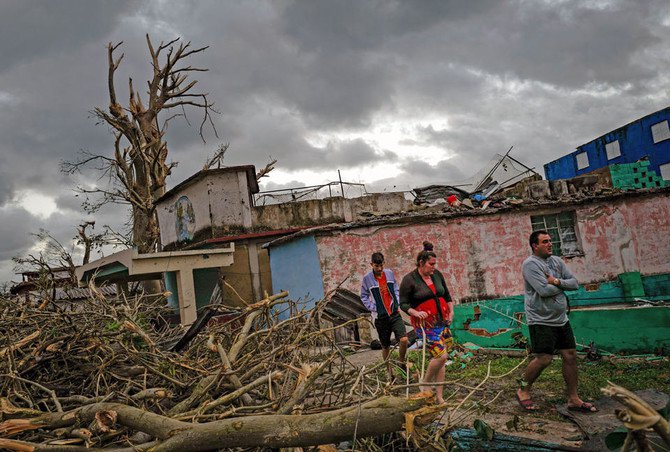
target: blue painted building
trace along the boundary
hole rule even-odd
[[[612,131],[578,147],[574,152],[544,165],[545,175],[548,180],[568,179],[614,164],[632,163],[647,157],[650,163],[648,168],[666,180],[670,180],[670,106],[660,110]]]
[[[270,243],[269,250],[273,292],[279,292],[285,290],[289,292],[289,298],[297,302],[301,308],[309,310],[313,308],[317,302],[323,298],[324,294],[323,278],[316,241],[314,235],[306,235],[293,240],[285,241],[280,240],[275,244]],[[285,312],[280,315],[280,318],[287,318],[289,314]]]

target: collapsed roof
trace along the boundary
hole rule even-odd
[[[510,156],[511,148],[505,155],[497,154],[481,169],[469,178],[450,185],[433,185],[412,189],[416,196],[415,203],[429,203],[438,198],[444,198],[451,195],[456,195],[460,197],[465,197],[469,195],[478,194],[488,197],[502,189],[512,186],[524,179],[539,174],[529,167]]]

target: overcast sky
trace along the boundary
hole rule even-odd
[[[226,164],[254,164],[261,169],[271,157],[278,159],[277,169],[261,185],[266,189],[336,181],[339,168],[345,181],[366,183],[370,190],[403,190],[432,183],[449,183],[474,174],[492,156],[514,146],[513,156],[542,172],[542,165],[609,131],[668,105],[670,1],[540,0],[497,1],[425,0],[184,1],[2,0],[0,8],[0,281],[16,280],[10,259],[36,249],[32,233],[44,227],[69,247],[77,224],[86,218],[72,189],[83,180],[59,172],[59,161],[76,159],[80,150],[111,155],[114,140],[105,126],[96,124],[89,111],[107,105],[107,43],[123,41],[124,60],[117,74],[117,94],[125,101],[128,76],[141,88],[150,75],[144,34],[148,33],[155,42],[179,38],[210,49],[194,58],[192,64],[210,69],[198,76],[200,90],[207,92],[221,114],[214,118],[219,137],[207,130],[204,144],[197,133],[198,114],[190,113],[191,124],[172,122],[167,137],[171,159],[180,163],[169,181],[170,188],[197,171],[222,142],[230,143]],[[127,215],[123,209],[108,209],[95,216],[98,225],[117,224]]]

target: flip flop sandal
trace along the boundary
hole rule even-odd
[[[570,411],[588,413],[593,413],[598,411],[596,407],[592,403],[586,402],[584,402],[580,405],[576,406],[572,406],[568,405],[567,409]]]
[[[516,397],[518,402],[524,411],[531,412],[538,411],[539,407],[531,400],[533,399],[529,399],[521,400],[517,392]]]

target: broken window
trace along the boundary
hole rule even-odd
[[[606,144],[605,148],[606,148],[607,159],[610,160],[615,158],[621,156],[619,141],[617,140],[616,140],[614,141]]]
[[[589,160],[588,155],[585,151],[576,155],[576,161],[578,170],[580,170],[588,167],[589,165]]]
[[[651,129],[653,138],[653,142],[656,143],[666,140],[670,138],[670,130],[667,119],[666,120],[653,125],[652,124]]]
[[[670,181],[670,163],[665,163],[667,164],[660,165],[659,168],[662,179],[667,180],[665,181]]]
[[[557,256],[581,254],[575,224],[575,216],[574,211],[545,215],[531,216],[532,230],[546,230],[552,238],[553,254]]]

